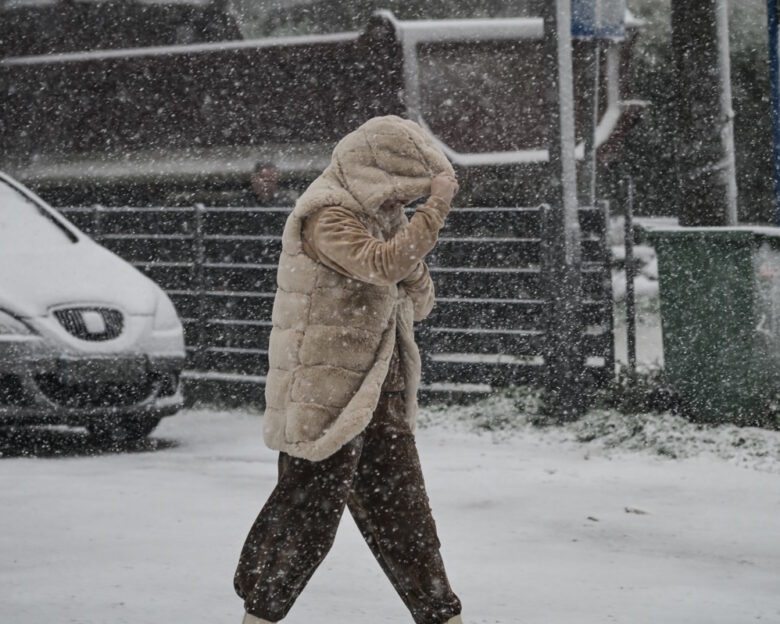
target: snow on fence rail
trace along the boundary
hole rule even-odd
[[[85,232],[156,280],[170,294],[185,326],[188,357],[187,383],[191,396],[218,396],[235,402],[259,400],[267,368],[267,350],[281,233],[290,208],[206,208],[198,206],[179,208],[64,208],[60,211]],[[432,315],[416,329],[423,356],[423,392],[429,394],[469,394],[511,384],[542,383],[545,373],[547,271],[541,266],[543,208],[453,208],[436,247],[428,258],[438,295]],[[614,370],[612,297],[606,229],[605,207],[580,209],[586,369],[593,383],[600,384],[611,378]]]

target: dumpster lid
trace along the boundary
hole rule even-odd
[[[755,225],[719,226],[700,226],[696,227],[682,226],[675,222],[668,220],[653,223],[648,221],[637,223],[636,228],[639,240],[646,240],[651,243],[658,241],[693,239],[699,240],[705,238],[728,241],[759,242],[767,242],[780,248],[780,227]]]

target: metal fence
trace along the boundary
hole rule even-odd
[[[187,388],[189,396],[239,403],[261,401],[267,366],[267,353],[281,235],[290,208],[195,208],[65,208],[60,211],[80,229],[140,269],[169,293],[184,323],[188,355]],[[543,383],[546,373],[544,353],[548,336],[545,293],[548,277],[542,265],[545,242],[541,234],[545,206],[530,208],[454,208],[450,214],[434,251],[427,258],[438,296],[431,316],[417,328],[417,339],[423,355],[423,395],[432,396],[486,393],[500,386]],[[592,385],[601,385],[614,375],[614,343],[609,249],[606,241],[607,207],[580,208],[585,369]]]

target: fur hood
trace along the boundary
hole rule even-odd
[[[398,200],[408,203],[429,193],[431,177],[443,172],[454,174],[451,164],[429,135],[415,122],[391,115],[371,119],[343,138],[334,148],[330,164],[296,202],[296,213],[301,219],[325,206],[341,206],[373,219],[378,219],[378,209],[386,200]]]

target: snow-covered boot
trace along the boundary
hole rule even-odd
[[[275,624],[269,621],[255,616],[246,612],[242,624]]]
[[[446,624],[463,624],[462,620],[460,615],[456,615],[458,616],[455,616],[449,620],[448,620]]]

